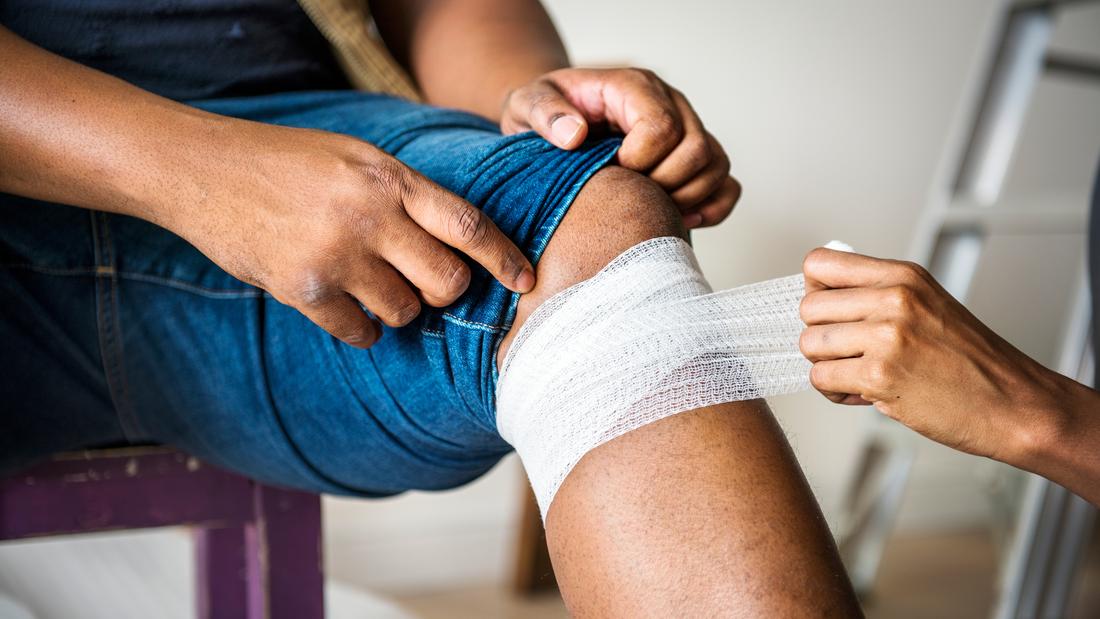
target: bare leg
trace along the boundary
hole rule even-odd
[[[588,453],[565,479],[546,517],[548,542],[558,581],[570,611],[580,617],[748,616],[753,617],[859,616],[859,608],[819,509],[773,416],[762,401],[725,404],[672,416],[619,437]],[[619,168],[609,168],[596,175],[585,187],[537,265],[538,287],[520,301],[517,325],[551,294],[589,277],[628,247],[657,236],[684,235],[677,212],[664,193],[645,178]],[[502,347],[502,353],[518,329],[514,329]]]

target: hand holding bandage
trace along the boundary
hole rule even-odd
[[[1056,409],[1061,385],[1047,370],[987,328],[918,265],[817,248],[806,257],[803,267],[807,291],[799,312],[807,326],[800,339],[800,349],[813,364],[811,383],[830,400],[844,404],[872,404],[881,412],[936,441],[966,452],[1012,462],[1035,432],[1049,431],[1048,411]]]

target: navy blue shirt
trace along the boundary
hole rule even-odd
[[[253,95],[299,90],[345,89],[350,87],[329,46],[295,0],[0,0],[0,23],[28,41],[67,58],[115,76],[147,90],[177,100]]]

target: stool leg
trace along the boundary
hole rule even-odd
[[[324,605],[320,496],[314,494],[265,486],[257,483],[253,486],[256,521],[245,528],[245,539],[248,546],[248,560],[250,611],[249,617],[269,619],[323,619]]]
[[[194,529],[196,578],[196,606],[198,619],[234,619],[245,617],[247,608],[245,550],[245,530],[241,527]]]

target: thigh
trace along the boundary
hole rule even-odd
[[[329,492],[378,495],[414,488],[443,488],[461,484],[485,472],[511,448],[497,435],[494,410],[495,352],[514,318],[518,299],[473,264],[470,290],[451,307],[428,311],[406,329],[388,329],[378,345],[365,352],[342,345],[297,313],[256,289],[235,280],[175,235],[139,220],[54,206],[57,210],[97,224],[74,235],[102,256],[86,265],[82,285],[100,296],[68,299],[89,317],[105,311],[112,318],[85,326],[90,368],[100,378],[95,387],[105,418],[114,424],[111,438],[171,443],[213,462],[271,482]],[[267,122],[337,131],[359,137],[386,149],[437,182],[480,206],[535,262],[583,183],[614,155],[617,140],[598,140],[573,153],[559,151],[533,134],[502,137],[489,122],[470,115],[362,93],[298,94],[198,103],[211,111]],[[52,231],[33,222],[28,229],[0,233],[4,243],[19,254]],[[73,415],[80,405],[44,391],[47,407]],[[43,305],[65,304],[65,293],[50,294],[38,300]],[[57,363],[47,352],[33,351],[37,364],[51,367]],[[92,434],[73,430],[74,441],[87,444]],[[112,334],[108,347],[97,346],[107,332]],[[68,249],[58,246],[50,254],[63,257]]]
[[[415,322],[401,329],[386,329],[381,340],[367,352],[343,346],[285,307],[271,313],[270,333],[310,333],[271,340],[267,363],[269,372],[280,379],[272,385],[286,429],[301,444],[320,444],[328,449],[304,450],[315,468],[351,487],[370,479],[371,488],[392,491],[408,488],[442,488],[461,484],[485,472],[511,448],[499,437],[495,419],[496,351],[515,318],[518,296],[504,288],[477,264],[471,263],[471,282],[466,293],[448,308],[425,308]],[[356,93],[283,96],[262,104],[281,109],[247,110],[247,115],[283,124],[329,130],[356,136],[387,150],[413,168],[482,209],[535,263],[583,184],[615,155],[618,139],[595,140],[572,152],[561,151],[532,133],[503,137],[489,121],[465,113],[418,105],[394,98]],[[357,424],[380,428],[391,440],[365,450],[354,435],[340,430]],[[318,383],[335,392],[343,390],[357,399],[361,406],[318,407]],[[304,354],[312,361],[306,366],[299,361]]]

